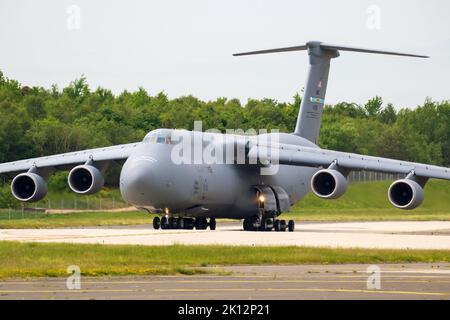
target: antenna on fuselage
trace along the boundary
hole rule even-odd
[[[307,81],[298,116],[294,134],[305,138],[315,143],[317,143],[327,86],[330,64],[331,59],[339,57],[339,51],[346,51],[399,56],[425,58],[429,58],[428,56],[388,51],[375,50],[353,47],[329,44],[316,41],[312,41],[300,46],[254,51],[233,54],[233,56],[239,56],[263,54],[298,51],[308,51],[310,66]]]

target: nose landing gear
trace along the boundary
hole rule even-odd
[[[156,230],[161,229],[165,230],[166,229],[181,229],[190,230],[194,229],[201,230],[206,230],[209,225],[210,230],[216,230],[216,222],[215,218],[210,218],[208,223],[207,218],[183,218],[167,217],[165,216],[161,218],[157,217],[154,217],[153,222],[153,228]]]

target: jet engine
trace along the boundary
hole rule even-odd
[[[17,175],[13,180],[11,184],[11,191],[13,195],[17,200],[25,202],[35,202],[40,200],[44,198],[48,192],[48,188],[46,180],[41,176],[35,173],[28,172]]]
[[[104,179],[103,175],[100,170],[95,167],[91,165],[80,165],[73,168],[70,172],[68,176],[68,183],[71,190],[78,194],[87,195],[96,193],[100,191],[104,184]]]
[[[328,169],[323,169],[316,172],[312,178],[311,183],[311,187],[314,194],[319,197],[325,199],[336,199],[342,196],[346,192],[348,183],[346,178],[343,174],[336,170]]]
[[[421,205],[424,199],[424,192],[422,187],[416,182],[410,179],[401,179],[403,180],[398,180],[392,183],[388,191],[388,196],[389,200],[395,207],[406,210],[411,210],[416,208]]]

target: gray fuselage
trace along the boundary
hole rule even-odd
[[[317,168],[280,165],[277,172],[272,175],[261,175],[260,166],[248,164],[220,164],[216,163],[178,164],[173,162],[173,152],[174,144],[163,143],[163,138],[181,130],[158,129],[149,133],[144,140],[129,157],[122,168],[120,180],[120,189],[124,199],[135,206],[153,213],[169,214],[177,216],[226,218],[240,219],[256,215],[258,211],[258,206],[255,185],[277,186],[283,188],[289,196],[290,205],[294,204],[303,198],[310,190],[310,181]],[[277,138],[280,143],[287,143],[302,146],[317,146],[306,139],[290,134],[277,133]],[[189,131],[182,131],[192,137],[200,134],[203,139],[207,135],[213,141],[208,143],[203,142],[203,148],[217,140],[222,141],[227,135],[223,134]],[[250,139],[259,137],[255,136]]]

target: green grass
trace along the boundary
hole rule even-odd
[[[71,265],[78,265],[85,276],[117,275],[151,275],[211,273],[217,273],[221,266],[234,265],[272,265],[307,264],[378,263],[438,262],[450,262],[450,251],[404,250],[329,249],[323,248],[295,247],[262,247],[218,246],[187,246],[177,245],[161,247],[155,246],[112,246],[77,244],[60,244],[0,242],[0,278],[47,276],[66,276],[67,267]]]
[[[430,181],[425,188],[425,200],[422,206],[412,211],[406,211],[394,208],[387,200],[387,190],[390,183],[386,181],[351,184],[346,194],[338,200],[322,200],[311,194],[293,207],[291,212],[282,214],[282,219],[293,219],[301,221],[373,221],[396,220],[411,220],[424,221],[428,220],[450,221],[450,183],[443,181]],[[121,225],[146,224],[151,223],[152,216],[143,212],[90,212],[50,215],[48,214],[18,211],[10,213],[4,209],[0,214],[0,228],[44,228],[90,226]],[[60,194],[58,199],[63,200],[64,194]],[[116,194],[118,190],[112,190],[111,193]]]
[[[50,214],[25,212],[22,219],[22,212],[14,212],[14,219],[9,219],[9,214],[6,210],[2,212],[0,212],[0,229],[15,228],[47,228],[70,227],[93,226],[124,225],[149,224],[152,220],[152,216],[147,213],[138,211],[124,212],[81,212],[66,214]]]
[[[88,210],[110,209],[123,207],[127,206],[125,202],[122,198],[119,189],[113,189],[104,187],[100,192],[93,195],[85,195],[81,196],[76,194],[69,190],[57,191],[50,191],[43,200],[30,204],[29,207],[34,208],[61,209],[71,209],[75,208],[79,209]]]

